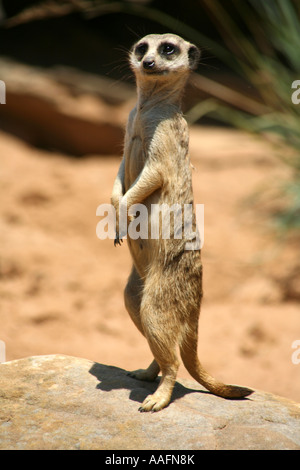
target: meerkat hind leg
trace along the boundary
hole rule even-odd
[[[156,391],[152,394],[148,395],[138,410],[142,412],[151,411],[153,412],[158,411],[166,407],[170,403],[173,390],[175,384],[179,363],[174,361],[174,364],[164,371],[162,370],[162,376],[158,387]]]
[[[171,340],[170,343],[166,337],[159,341],[155,335],[151,335],[151,331],[147,331],[146,336],[150,347],[157,363],[162,373],[161,379],[157,389],[153,394],[147,396],[138,411],[158,411],[164,408],[170,403],[172,394],[176,379],[177,373],[179,366],[179,362],[176,355],[176,346]]]
[[[144,335],[144,332],[141,320],[140,311],[142,295],[144,284],[134,266],[133,267],[130,276],[129,276],[127,284],[124,291],[124,296],[125,306],[133,322],[140,332]]]
[[[145,336],[140,316],[140,310],[142,294],[143,289],[144,285],[142,280],[134,267],[133,267],[126,286],[124,293],[125,305],[128,312],[130,316],[134,323],[141,333]],[[141,380],[150,381],[154,381],[158,375],[160,369],[159,366],[154,359],[147,369],[140,369],[133,371],[128,372],[128,375],[136,379]]]

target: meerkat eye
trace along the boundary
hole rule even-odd
[[[137,45],[135,49],[135,53],[138,58],[138,60],[141,60],[143,56],[144,56],[148,49],[148,45],[146,43],[142,43],[142,44]]]
[[[174,45],[170,43],[166,43],[162,45],[161,50],[161,54],[169,56],[177,52],[178,48]]]

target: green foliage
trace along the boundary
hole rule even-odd
[[[300,104],[294,104],[291,99],[293,91],[292,84],[295,80],[300,80],[300,63],[299,54],[300,32],[300,2],[296,0],[251,0],[245,1],[229,0],[225,3],[218,0],[201,0],[213,20],[225,46],[218,48],[216,53],[221,60],[245,80],[256,92],[256,97],[252,102],[251,112],[245,108],[242,97],[239,105],[228,106],[228,100],[224,93],[223,101],[218,95],[218,100],[209,99],[196,105],[190,112],[191,120],[197,120],[199,116],[207,114],[240,128],[260,134],[272,134],[276,136],[277,152],[280,157],[292,169],[290,182],[285,186],[283,195],[289,202],[285,210],[277,214],[276,221],[281,228],[300,230]],[[232,51],[230,59],[227,52]]]

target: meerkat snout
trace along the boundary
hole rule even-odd
[[[147,70],[150,69],[154,68],[155,66],[155,61],[144,60],[143,63],[143,68]]]

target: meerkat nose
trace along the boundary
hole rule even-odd
[[[152,60],[146,60],[144,61],[143,62],[143,68],[146,69],[150,69],[154,67],[155,66],[155,62]]]

